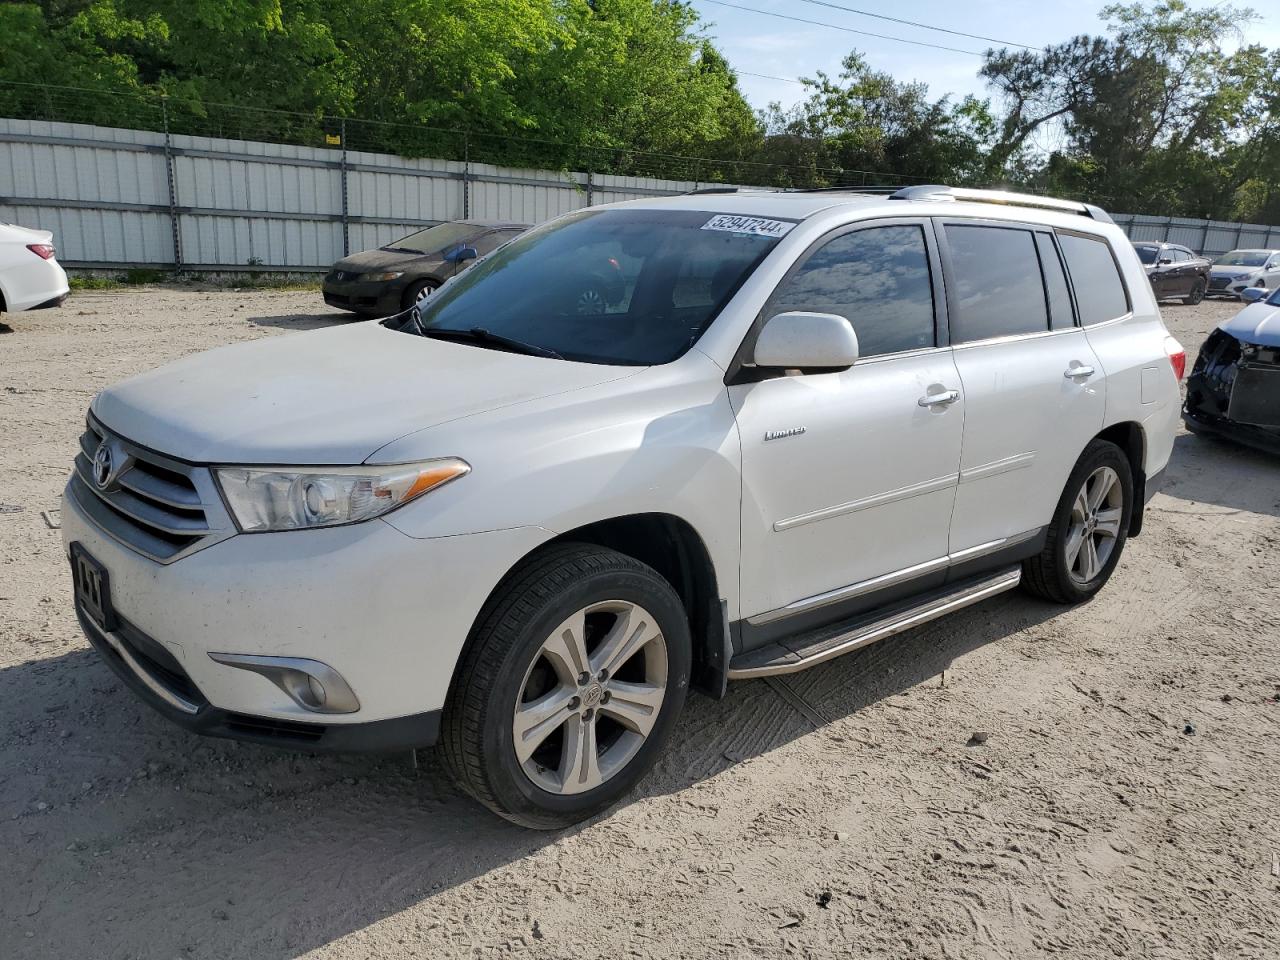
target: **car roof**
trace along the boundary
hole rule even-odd
[[[466,225],[487,228],[498,228],[529,229],[531,224],[514,222],[503,220],[473,219],[463,219],[454,222],[460,223]]]
[[[991,200],[983,201],[937,195],[925,195],[895,199],[884,193],[860,193],[855,190],[807,191],[773,191],[762,189],[715,192],[695,192],[681,195],[639,199],[601,206],[610,208],[693,210],[701,212],[802,221],[827,212],[839,210],[854,213],[854,219],[886,217],[955,217],[1030,223],[1099,234],[1117,230],[1105,215],[1100,219],[1078,212],[1000,201],[999,197],[1012,196],[993,192]]]

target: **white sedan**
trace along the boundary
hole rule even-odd
[[[68,277],[56,259],[52,232],[32,229],[0,222],[0,312],[14,312],[60,306],[69,293]]]

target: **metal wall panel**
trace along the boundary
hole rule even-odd
[[[1280,226],[1274,226],[1185,218],[1160,217],[1147,215],[1117,214],[1112,216],[1133,241],[1171,242],[1186,246],[1209,257],[1216,257],[1232,249],[1251,248],[1280,249]]]
[[[175,211],[183,263],[197,268],[322,270],[343,255],[343,180],[346,175],[346,245],[352,252],[388,244],[423,224],[464,217],[537,223],[588,205],[688,192],[706,184],[638,177],[518,168],[352,151],[240,140],[176,135],[171,139]],[[0,218],[54,231],[60,258],[68,265],[167,265],[176,262],[164,134],[151,131],[0,118]],[[1237,247],[1280,248],[1280,227],[1115,213],[1114,218],[1132,239],[1176,242],[1213,256]]]

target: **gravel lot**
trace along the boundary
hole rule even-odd
[[[1280,460],[1189,435],[1179,436],[1168,482],[1108,588],[1092,604],[1065,610],[1013,593],[779,683],[741,682],[723,702],[692,697],[673,750],[624,806],[599,821],[559,834],[531,834],[500,821],[453,791],[432,756],[415,773],[406,758],[314,757],[194,738],[161,720],[123,689],[78,633],[60,541],[41,514],[56,507],[91,395],[111,382],[195,350],[341,322],[312,292],[208,292],[160,288],[76,294],[61,310],[5,317],[14,330],[0,335],[0,502],[21,512],[0,512],[0,958],[376,958],[528,955],[534,957],[989,957],[1280,958],[1280,591]],[[1238,304],[1166,305],[1165,320],[1191,352]],[[990,734],[985,745],[966,745],[976,730]]]

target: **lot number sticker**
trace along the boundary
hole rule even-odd
[[[748,234],[774,238],[781,238],[796,225],[791,222],[755,217],[731,215],[715,215],[704,224],[700,229],[717,231]]]

